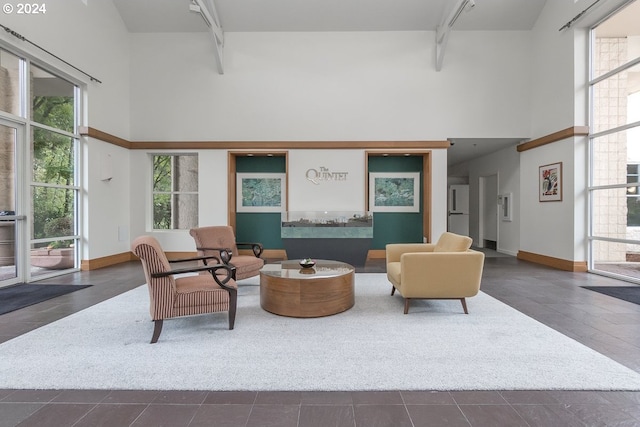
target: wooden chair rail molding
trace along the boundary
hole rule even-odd
[[[383,149],[427,149],[449,148],[451,142],[438,140],[412,141],[133,141],[129,141],[91,127],[80,127],[80,134],[128,149]],[[589,126],[574,126],[521,144],[516,147],[518,152],[522,152],[548,144],[575,136],[589,135]]]
[[[80,127],[79,130],[80,135],[86,136],[128,149],[131,149],[131,142],[102,131],[89,127]]]
[[[447,140],[419,141],[128,141],[105,132],[89,127],[80,127],[80,134],[129,149],[243,149],[354,149],[444,149],[449,148],[450,144]]]
[[[589,126],[574,126],[530,141],[517,145],[517,151],[522,152],[565,139],[576,136],[583,136],[589,134]]]

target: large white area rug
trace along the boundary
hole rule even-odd
[[[0,347],[0,388],[73,389],[250,390],[496,390],[513,389],[640,390],[639,374],[536,321],[483,293],[468,300],[470,315],[464,315],[459,301],[420,301],[413,303],[409,314],[404,316],[402,297],[389,295],[391,287],[384,274],[356,274],[356,302],[353,308],[341,314],[322,318],[300,319],[274,315],[260,309],[258,278],[241,281],[235,330],[228,330],[226,312],[165,321],[158,344],[149,344],[153,326],[149,316],[147,287],[143,286],[4,343]]]

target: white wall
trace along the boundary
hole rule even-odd
[[[46,4],[46,14],[34,15],[2,14],[2,24],[98,79],[103,83],[94,82],[78,71],[27,43],[13,37],[4,31],[0,32],[0,43],[39,63],[45,64],[57,73],[75,83],[85,87],[84,112],[80,120],[82,126],[90,126],[126,139],[130,137],[129,82],[129,34],[111,1],[96,1],[66,0]],[[91,139],[82,141],[82,179],[84,205],[82,209],[83,228],[85,237],[81,255],[83,260],[129,251],[129,242],[118,238],[118,228],[123,225],[127,229],[129,225],[129,152],[120,148]],[[104,154],[111,154],[114,166],[114,179],[108,184],[99,180],[99,170],[100,160]]]
[[[99,79],[102,83],[90,82],[88,77],[29,44],[9,35],[5,31],[1,32],[0,37],[19,49],[65,73],[77,83],[86,83],[89,106],[89,116],[83,118],[83,125],[89,125],[125,139],[129,138],[129,35],[114,5],[109,1],[98,1],[66,0],[48,4],[46,14],[28,15],[10,14],[2,13],[2,24],[17,32],[78,68]]]
[[[132,34],[132,139],[137,140],[340,140],[441,140],[450,137],[509,137],[528,134],[530,124],[529,95],[529,67],[530,34],[526,32],[457,32],[449,41],[446,60],[441,72],[435,72],[434,34],[430,32],[349,32],[345,33],[227,33],[225,40],[225,75],[217,75],[208,34]]]
[[[288,179],[289,211],[329,211],[333,210],[350,211],[365,211],[365,154],[363,150],[292,150],[289,154],[289,174]],[[317,185],[306,179],[307,171],[311,169],[321,172],[321,168],[325,168],[329,172],[346,172],[345,179],[336,181],[331,180],[319,181]],[[311,176],[316,175],[312,171]]]
[[[82,259],[92,259],[113,254],[126,252],[130,250],[130,209],[129,196],[131,184],[129,150],[110,144],[96,140],[91,140],[83,145],[83,163],[88,166],[85,171],[83,189],[84,206],[82,218],[85,240],[83,246],[83,252]],[[112,180],[103,182],[101,174],[101,165],[103,161],[110,161],[112,169]],[[110,156],[110,160],[104,158]]]
[[[460,32],[450,39],[442,72],[435,72],[433,32],[351,33],[227,33],[225,41],[225,74],[216,73],[208,34],[131,34],[131,58],[131,139],[138,140],[358,141],[444,140],[448,137],[511,137],[528,133],[530,123],[528,102],[523,102],[529,95],[529,63],[530,36],[529,32]],[[289,156],[289,209],[364,209],[364,150],[291,150]],[[432,235],[435,239],[446,230],[446,150],[433,150]],[[307,168],[320,166],[349,172],[348,184],[328,183],[310,193],[311,182],[298,180]],[[133,178],[139,174],[137,154],[132,157],[132,207],[139,204],[147,181]],[[182,250],[187,242],[171,233],[169,250]],[[226,172],[226,159],[216,156],[206,166]],[[132,218],[136,232],[145,231],[137,219]],[[226,216],[216,214],[221,223],[226,223]],[[222,203],[215,212],[227,212]]]
[[[586,261],[587,255],[586,229],[587,219],[587,139],[583,137],[575,137],[523,152],[520,157],[521,209],[521,250],[571,261]],[[557,31],[590,4],[582,0],[578,2],[560,1],[547,2],[533,30],[531,97],[532,101],[531,138],[535,139],[569,127],[588,125],[588,28],[621,4],[622,0],[605,0],[568,30]],[[539,202],[537,176],[539,166],[558,162],[563,162],[563,202]]]
[[[576,252],[574,237],[575,230],[574,215],[574,198],[576,191],[574,176],[574,139],[570,139],[522,152],[520,164],[521,168],[521,179],[520,183],[521,195],[520,203],[521,211],[521,250],[537,254],[568,260],[580,260],[573,257]],[[562,191],[563,200],[556,202],[540,202],[538,194],[539,190],[539,166],[551,164],[562,160]]]
[[[474,160],[469,163],[470,207],[470,235],[476,243],[480,241],[479,223],[480,219],[479,206],[479,185],[480,177],[498,175],[498,194],[512,193],[512,221],[503,221],[499,217],[498,222],[498,251],[504,253],[515,256],[520,247],[520,156],[515,147],[508,147],[497,152]]]
[[[432,150],[432,157],[432,225],[431,242],[435,242],[441,234],[447,231],[448,208],[447,205],[448,190],[447,179],[447,150]]]
[[[478,242],[480,246],[484,247],[485,241],[493,241],[497,243],[498,239],[498,211],[497,207],[498,193],[498,174],[491,174],[480,177],[480,233],[480,238]]]
[[[131,239],[144,234],[154,235],[166,251],[195,251],[193,238],[189,234],[189,230],[174,230],[152,231],[151,192],[152,163],[150,157],[152,153],[167,153],[167,151],[161,151],[131,150],[131,178],[129,183],[131,198]],[[227,201],[227,150],[172,150],[171,154],[197,154],[199,161],[198,171],[199,187],[198,215],[200,226],[228,224],[227,214],[228,210]]]

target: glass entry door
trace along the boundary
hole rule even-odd
[[[23,177],[20,175],[18,166],[21,152],[21,140],[23,133],[23,125],[15,124],[6,120],[0,119],[0,287],[24,281],[25,261],[23,254],[25,217],[20,201],[21,194],[20,189]]]

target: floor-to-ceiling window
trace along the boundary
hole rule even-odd
[[[639,175],[640,153],[640,25],[640,1],[630,2],[591,30],[591,62],[590,91],[591,95],[590,180],[589,193],[590,197],[589,266],[591,271],[611,275],[622,276],[633,281],[640,281],[640,184]]]
[[[0,214],[9,221],[2,221],[7,235],[3,242],[3,266],[0,266],[0,286],[16,282],[52,276],[75,269],[78,264],[79,234],[78,218],[80,190],[78,176],[78,112],[79,88],[53,71],[9,51],[0,48],[0,119],[4,121],[1,135],[0,158],[4,167],[0,168],[0,184],[3,190],[0,195]]]

